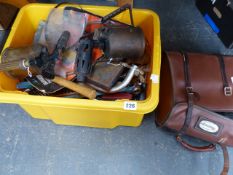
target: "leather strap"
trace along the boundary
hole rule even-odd
[[[189,66],[189,62],[188,55],[185,53],[183,53],[184,65],[184,72],[185,82],[185,86],[187,94],[188,104],[186,115],[186,116],[183,126],[180,131],[180,133],[185,133],[185,132],[188,128],[191,122],[193,107],[193,95],[194,97],[193,89],[191,84],[190,75]]]
[[[181,145],[187,149],[192,151],[201,152],[214,151],[216,149],[216,145],[212,144],[210,144],[206,146],[198,147],[199,146],[194,146],[188,143],[182,139],[180,135],[178,135],[177,134],[176,139]],[[220,175],[228,175],[230,163],[229,165],[229,155],[227,149],[227,147],[223,145],[220,145],[222,149],[224,158],[224,164],[223,169]]]
[[[221,175],[227,175],[229,170],[229,155],[227,149],[227,147],[223,145],[220,145],[222,149],[224,157],[224,165],[223,169],[221,173]]]
[[[185,84],[186,88],[192,88],[191,85],[190,75],[189,66],[189,59],[187,53],[182,53],[183,57],[184,65],[184,72]]]
[[[201,152],[214,151],[216,149],[216,145],[212,144],[210,144],[206,146],[202,146],[198,147],[199,146],[194,146],[188,143],[182,139],[180,135],[177,135],[176,138],[177,141],[183,146],[187,149],[192,151]]]
[[[227,76],[226,73],[224,60],[222,55],[217,55],[219,61],[221,74],[223,82],[223,87],[224,95],[227,96],[231,96],[232,94],[232,89],[230,85],[229,87],[229,84],[227,80]]]
[[[188,143],[181,138],[181,135],[186,133],[185,132],[188,128],[190,124],[192,116],[193,104],[193,100],[194,94],[193,89],[191,84],[189,66],[189,62],[188,55],[185,53],[183,53],[184,65],[184,69],[185,85],[187,94],[188,104],[185,121],[183,126],[181,130],[179,135],[177,135],[176,139],[181,145],[190,150],[195,151],[201,152],[212,151],[216,149],[216,145],[212,144],[208,144],[210,145],[200,147],[194,146]],[[221,73],[223,81],[224,92],[225,96],[231,96],[232,94],[232,90],[228,83],[226,74],[224,61],[222,56],[218,55],[218,59],[219,59]],[[227,175],[229,170],[229,157],[228,152],[226,146],[222,145],[220,145],[222,149],[224,157],[224,165],[221,175]]]

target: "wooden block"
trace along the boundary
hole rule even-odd
[[[9,4],[1,3],[0,4],[0,26],[4,29],[8,29],[16,16],[18,11],[18,10],[19,9],[14,6]]]
[[[132,8],[133,6],[133,0],[117,0],[118,7],[119,6],[121,6],[127,4],[131,4]]]

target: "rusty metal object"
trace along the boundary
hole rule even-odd
[[[96,30],[94,36],[94,40],[96,40],[101,41],[105,43],[104,52],[107,58],[113,58],[134,59],[140,58],[144,55],[146,44],[145,37],[143,32],[141,28],[137,27],[124,27],[118,28],[120,27],[111,28],[107,27],[103,27]]]
[[[111,89],[114,84],[115,84],[122,72],[123,72],[124,68],[122,65],[117,65],[109,64],[105,62],[99,62],[101,63],[97,63],[93,69],[93,71],[91,75],[87,76],[86,82],[91,85],[93,85],[96,87],[98,87],[107,91]]]

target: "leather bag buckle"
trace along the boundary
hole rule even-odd
[[[193,94],[193,88],[191,87],[186,87],[186,92],[189,94]]]
[[[224,92],[225,96],[232,96],[232,88],[230,87],[224,87]]]

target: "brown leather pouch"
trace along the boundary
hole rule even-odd
[[[210,111],[202,107],[195,105],[193,105],[191,110],[191,118],[187,127],[184,133],[190,136],[191,136],[205,140],[212,143],[217,143],[228,146],[232,146],[233,144],[233,121],[230,119],[226,117]],[[169,128],[179,132],[182,132],[183,127],[186,120],[186,116],[187,108],[188,107],[187,103],[177,103],[173,108],[170,114],[169,115],[168,119],[164,125]]]
[[[233,75],[233,57],[227,57],[215,55],[194,54],[178,53],[172,52],[170,53],[163,53],[162,62],[160,84],[160,100],[157,111],[156,122],[159,126],[165,126],[170,129],[174,130],[178,133],[177,137],[177,141],[181,143],[185,148],[195,151],[210,151],[215,149],[215,144],[220,144],[223,150],[224,156],[224,168],[221,174],[227,174],[229,166],[229,157],[225,146],[233,146],[233,120],[215,112],[233,112],[232,83],[229,83],[232,75]],[[210,142],[211,144],[207,146],[201,147],[192,146],[183,140],[182,135],[188,135]]]

